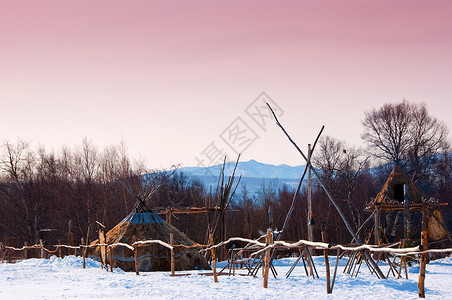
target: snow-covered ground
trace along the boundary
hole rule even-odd
[[[357,278],[352,278],[342,272],[347,259],[340,260],[337,278],[332,295],[326,295],[325,265],[323,257],[315,257],[314,262],[321,279],[315,279],[306,276],[301,262],[287,280],[284,275],[293,263],[295,258],[276,260],[275,266],[279,276],[275,279],[270,275],[268,289],[264,289],[260,271],[259,277],[241,276],[219,276],[219,283],[214,283],[213,277],[198,275],[204,271],[179,272],[179,274],[192,273],[190,276],[171,277],[169,272],[142,272],[139,276],[116,269],[111,273],[101,269],[98,262],[88,260],[86,269],[82,269],[82,261],[80,257],[69,256],[62,259],[53,256],[49,259],[31,259],[14,264],[0,263],[0,299],[147,299],[151,298],[172,299],[187,297],[194,299],[298,299],[418,299],[417,283],[419,266],[409,267],[409,280],[390,278],[386,280],[379,280],[363,265]],[[452,257],[430,262],[427,266],[425,289],[427,299],[452,299]],[[332,270],[334,270],[335,257],[329,257]],[[380,262],[383,271],[386,275],[388,267]]]

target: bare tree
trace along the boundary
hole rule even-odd
[[[417,181],[427,174],[428,169],[432,164],[431,160],[434,159],[434,155],[450,148],[448,137],[449,130],[445,124],[437,119],[429,115],[427,108],[425,104],[414,104],[405,100],[401,103],[397,104],[386,104],[378,110],[374,109],[365,113],[365,117],[361,124],[365,127],[361,138],[366,141],[372,151],[372,155],[379,159],[384,163],[390,162],[405,167],[406,172],[411,175],[413,180]]]
[[[334,190],[334,186],[333,184],[338,174],[337,171],[340,167],[341,163],[341,156],[343,153],[344,146],[344,142],[327,135],[320,138],[318,147],[316,151],[313,156],[313,161],[314,165],[322,170],[321,175],[322,179],[330,190]]]
[[[345,141],[329,136],[325,136],[320,139],[318,149],[313,158],[314,164],[322,170],[321,177],[329,189],[335,193],[346,202],[356,228],[360,227],[361,221],[361,214],[362,208],[353,199],[353,193],[360,177],[368,168],[369,156],[365,154],[364,150],[360,148],[349,146]]]
[[[20,140],[15,144],[5,140],[3,146],[3,153],[1,163],[2,170],[7,174],[8,180],[15,183],[15,186],[11,190],[16,192],[18,196],[17,198],[9,192],[8,196],[9,200],[12,204],[19,217],[25,222],[29,238],[36,239],[35,231],[33,228],[33,224],[30,204],[27,200],[26,190],[24,182],[26,180],[27,174],[26,170],[29,165],[30,158],[29,149],[29,143],[22,140]]]

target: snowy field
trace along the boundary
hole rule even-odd
[[[82,261],[80,257],[69,256],[62,259],[53,256],[49,259],[31,259],[14,264],[0,263],[0,299],[178,299],[184,297],[195,299],[297,299],[303,298],[310,299],[418,299],[417,283],[419,266],[409,267],[409,280],[390,278],[386,280],[379,280],[363,265],[357,279],[342,273],[347,259],[342,259],[339,264],[338,274],[332,295],[326,294],[325,266],[323,257],[315,257],[314,262],[321,279],[314,279],[306,276],[301,262],[287,280],[284,275],[296,259],[283,259],[275,261],[275,266],[279,275],[276,279],[269,275],[269,289],[262,289],[261,271],[256,278],[245,276],[219,276],[219,282],[214,284],[212,276],[200,276],[198,271],[190,271],[190,276],[171,277],[169,272],[156,272],[148,273],[142,272],[139,276],[116,269],[111,273],[101,269],[98,262],[87,260],[86,270],[82,268]],[[430,262],[427,266],[425,289],[427,299],[452,299],[452,257]],[[331,270],[334,271],[335,257],[330,257]],[[386,274],[388,269],[387,265],[381,263],[382,271]]]

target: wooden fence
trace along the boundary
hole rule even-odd
[[[234,242],[242,242],[247,243],[246,248],[236,249],[236,253],[230,256],[229,266],[233,267],[238,263],[246,265],[250,275],[255,276],[258,268],[263,267],[263,287],[268,288],[268,277],[272,267],[271,252],[280,249],[301,249],[306,250],[304,258],[301,254],[300,259],[306,259],[310,268],[310,275],[316,278],[312,266],[309,249],[323,250],[325,262],[327,283],[327,293],[332,293],[336,277],[339,259],[345,255],[350,255],[344,271],[357,276],[359,269],[364,261],[372,273],[377,274],[367,262],[365,256],[361,254],[367,251],[376,254],[390,254],[394,256],[393,263],[397,257],[416,256],[420,257],[420,271],[418,283],[419,297],[425,297],[424,287],[425,273],[425,268],[427,261],[427,254],[432,253],[447,253],[452,252],[452,248],[444,249],[427,249],[427,235],[423,235],[422,244],[416,247],[404,248],[394,248],[395,245],[400,247],[401,243],[395,243],[387,246],[363,245],[355,247],[343,245],[334,245],[323,242],[314,242],[303,240],[293,243],[282,241],[273,241],[273,233],[268,229],[265,242],[238,237],[232,238],[215,245],[202,245],[187,246],[173,244],[173,238],[170,234],[170,244],[159,240],[138,241],[130,245],[123,243],[72,246],[59,244],[54,246],[55,250],[50,250],[44,247],[42,242],[31,246],[25,245],[20,248],[11,247],[0,243],[0,253],[2,262],[12,262],[22,259],[31,258],[28,254],[31,249],[39,249],[39,258],[46,258],[50,253],[62,257],[62,248],[72,249],[75,255],[81,254],[83,258],[83,268],[85,268],[85,263],[88,247],[104,247],[109,254],[109,262],[106,255],[101,264],[107,271],[113,272],[112,261],[113,257],[112,252],[112,247],[125,247],[133,251],[134,257],[136,274],[139,275],[137,250],[141,245],[158,244],[171,250],[171,275],[175,277],[175,262],[174,247],[198,247],[203,249],[199,251],[210,251],[213,264],[213,273],[214,281],[218,282],[217,275],[223,271],[216,272],[215,249]],[[336,263],[332,277],[330,273],[328,252],[336,250]],[[388,257],[389,269],[387,277],[391,271],[396,278],[401,278],[402,266],[403,259],[397,272]],[[249,254],[246,258],[236,254],[245,249],[249,250]],[[17,252],[22,252],[21,256],[13,256]],[[293,269],[288,272],[287,278]],[[306,275],[308,273],[305,265]]]

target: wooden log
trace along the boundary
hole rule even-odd
[[[264,288],[268,288],[268,279],[270,264],[270,254],[271,250],[269,247],[265,252],[264,260],[263,277],[263,286]],[[271,230],[269,229],[267,229],[266,240],[266,244],[267,246],[271,244],[272,234]]]
[[[175,257],[174,248],[173,248],[170,250],[171,254],[171,276],[175,276]],[[172,233],[170,233],[170,245],[173,246],[174,246],[174,234]]]
[[[212,248],[211,253],[212,260],[213,266],[213,272],[214,282],[217,283],[218,283],[218,280],[216,270],[216,261],[215,252],[215,248],[213,248],[214,244],[213,234],[211,233],[210,232],[209,236]]]
[[[134,250],[134,255],[135,267],[136,275],[139,275],[138,257],[138,245],[135,245]]]
[[[327,294],[331,294],[332,292],[331,288],[330,269],[328,254],[328,249],[324,249],[324,255],[326,271],[327,292]],[[322,236],[322,240],[325,244],[326,242],[326,234],[323,230],[321,234]]]
[[[418,288],[419,298],[425,298],[425,291],[424,287],[425,283],[425,277],[427,258],[427,254],[425,253],[421,253],[420,258],[420,267],[418,283]],[[421,241],[422,251],[426,251],[428,246],[428,239],[427,230],[423,230],[421,233]]]

